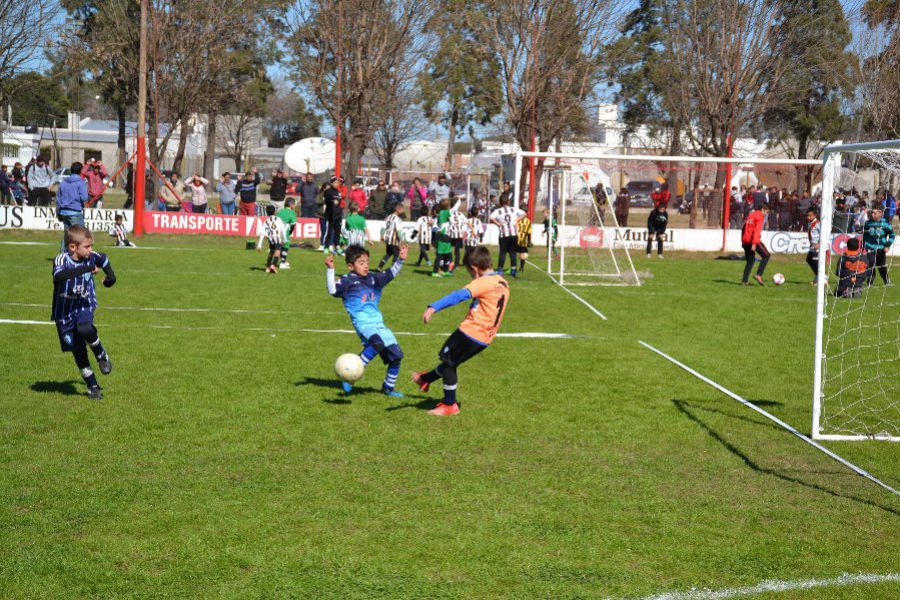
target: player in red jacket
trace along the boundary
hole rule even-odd
[[[764,203],[760,208],[749,213],[743,224],[742,233],[742,243],[746,262],[743,274],[742,285],[750,285],[749,279],[755,260],[755,255],[759,253],[760,263],[754,278],[759,285],[765,285],[762,276],[770,257],[770,253],[761,240],[761,235],[766,218],[770,210],[769,203]]]

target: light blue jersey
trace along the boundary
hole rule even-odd
[[[388,271],[371,273],[364,277],[352,272],[335,281],[330,278],[328,288],[329,292],[336,297],[341,298],[356,331],[364,344],[374,335],[378,335],[387,347],[397,343],[395,336],[385,324],[379,305],[383,289],[401,271],[403,260],[397,260]]]

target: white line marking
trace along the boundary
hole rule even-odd
[[[526,262],[547,275],[555,284],[578,300],[592,311],[596,315],[600,317],[604,321],[608,320],[606,316],[602,314],[599,310],[582,298],[561,284],[549,273],[528,259]]]
[[[162,307],[140,307],[118,306],[109,306],[103,305],[102,310],[116,310],[150,312],[171,312],[202,313],[250,314],[296,314],[300,311],[268,310],[236,309],[200,308]],[[51,304],[3,302],[0,302],[0,305],[22,307],[47,308],[51,308]],[[303,314],[345,314],[345,311],[317,311],[315,312],[303,310]]]
[[[845,574],[833,578],[786,581],[780,580],[765,580],[755,585],[715,590],[693,590],[681,592],[668,592],[644,597],[640,600],[716,600],[774,592],[782,592],[796,590],[803,590],[822,587],[834,587],[854,585],[868,585],[887,582],[900,582],[900,573],[876,574]]]
[[[639,344],[659,355],[735,400],[771,420],[805,442],[824,453],[828,456],[844,465],[859,475],[870,480],[895,495],[900,496],[900,492],[881,481],[863,469],[844,459],[778,418],[748,401],[738,395],[663,352],[643,341],[638,340]]]
[[[347,329],[288,328],[254,327],[241,328],[220,326],[194,326],[155,324],[138,325],[97,323],[98,327],[157,329],[195,331],[217,331],[221,330],[236,331],[276,332],[294,332],[328,334],[351,334],[356,335],[356,331]],[[564,333],[544,332],[516,332],[514,333],[498,333],[495,337],[538,339],[583,339],[589,337]],[[54,325],[54,321],[43,321],[4,319],[0,318],[0,324],[29,325]],[[451,333],[429,332],[411,332],[395,331],[394,334],[399,336],[420,337],[427,337],[432,336],[447,337]]]
[[[5,245],[30,246],[41,246],[52,245],[59,246],[59,244],[47,243],[39,242],[17,241],[2,241],[0,244]]]

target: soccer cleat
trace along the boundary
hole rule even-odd
[[[450,404],[449,405],[443,402],[439,402],[437,406],[433,409],[428,411],[428,414],[436,416],[450,416],[459,414],[460,411],[458,403]]]
[[[382,388],[382,391],[386,396],[394,398],[403,398],[404,394],[394,389]]]
[[[510,276],[516,278],[518,274],[517,270],[513,268],[513,269],[510,270]]]
[[[646,258],[650,259],[651,257],[652,259],[652,255],[649,252],[646,256]]]
[[[352,391],[353,387],[353,385],[345,381],[342,381],[341,383],[343,391],[348,394]]]
[[[428,392],[430,386],[430,382],[426,382],[421,378],[426,374],[423,372],[413,372],[411,375],[413,382],[418,386],[420,391],[424,393]]]
[[[88,388],[87,395],[89,399],[99,400],[103,398],[102,391],[99,386],[93,386]]]
[[[453,271],[455,270],[456,266],[457,265],[453,262],[450,262],[449,267],[448,265],[448,270],[452,272]]]
[[[433,265],[432,261],[428,260],[427,262],[427,266],[432,267],[430,266],[434,266]]]
[[[761,286],[765,286],[765,283],[761,275],[757,274],[758,275],[754,275],[754,280]]]
[[[447,271],[442,274],[442,277],[451,277],[455,275],[456,274],[452,271]]]
[[[282,262],[280,266],[281,269],[290,269],[291,267],[290,263],[288,262]]]
[[[439,273],[434,273],[434,271],[431,275],[431,277],[435,278],[439,278],[443,276]]]
[[[327,252],[328,249],[325,246],[321,245],[320,246],[316,251],[323,252]]]
[[[658,257],[658,259],[662,259],[664,258],[662,254],[659,254]]]
[[[747,281],[742,281],[741,284],[743,286],[750,286],[751,284]]]
[[[111,372],[112,368],[112,364],[109,358],[107,353],[104,352],[102,356],[97,359],[100,370],[102,374],[107,375]]]

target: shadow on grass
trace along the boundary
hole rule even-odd
[[[249,266],[249,270],[254,271],[266,271],[266,267],[255,266],[251,266],[250,268]]]
[[[713,280],[713,283],[733,285],[734,286],[742,286],[740,279],[740,274],[738,274],[738,280],[729,280],[719,279]],[[752,281],[753,287],[762,287]],[[751,286],[746,286],[749,287]]]
[[[371,394],[383,395],[381,388],[371,387],[354,386],[353,391],[349,394],[344,393],[341,385],[339,381],[335,379],[327,379],[312,377],[307,377],[294,383],[296,387],[309,385],[327,389],[327,390],[336,392],[339,397],[331,399],[323,399],[323,402],[335,405],[344,405],[352,403],[352,396],[370,393]],[[400,405],[388,407],[386,410],[390,411],[405,408],[414,408],[429,409],[433,407],[434,401],[424,396],[418,395],[416,396],[406,396],[410,399],[419,399],[419,403],[408,403]]]
[[[784,481],[800,485],[832,496],[851,500],[900,516],[900,510],[895,509],[864,498],[835,491],[816,483],[812,483],[799,478],[790,476],[781,471],[764,467],[755,462],[735,445],[727,440],[695,413],[701,410],[721,414],[732,418],[737,416],[716,409],[712,409],[704,406],[697,406],[683,400],[673,399],[672,402],[676,409],[701,428],[711,437],[731,453],[742,460],[746,466],[756,472],[772,476]],[[772,426],[767,423],[761,423],[755,420],[738,417],[746,421],[759,425]],[[811,473],[807,469],[803,473]],[[783,431],[781,427],[776,428]]]
[[[410,408],[415,408],[421,410],[429,410],[435,407],[437,401],[423,396],[411,396],[410,399],[421,398],[418,402],[408,402],[399,405],[387,407],[385,411],[393,411]]]
[[[77,382],[73,380],[67,381],[39,381],[34,383],[29,387],[32,391],[40,393],[57,393],[70,396],[75,395],[83,395],[83,393],[76,388]]]

